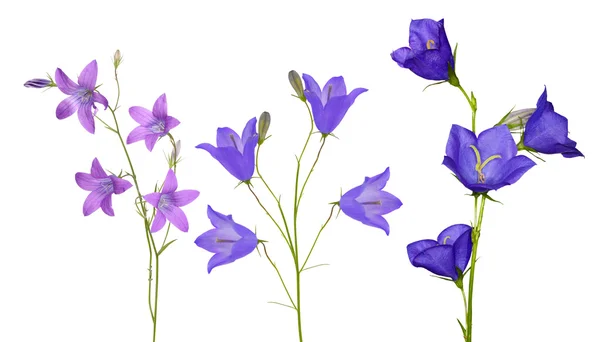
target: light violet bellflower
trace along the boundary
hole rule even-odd
[[[396,50],[391,53],[391,57],[400,67],[407,68],[417,75],[425,79],[432,80],[449,80],[449,67],[454,68],[454,60],[449,42],[445,32],[443,19],[437,22],[431,19],[411,20],[409,31],[409,47],[403,47]]]
[[[545,87],[543,92],[539,98],[537,103],[537,107],[525,125],[523,140],[523,145],[538,152],[546,154],[554,154],[561,153],[563,157],[568,158],[578,157],[583,155],[576,147],[577,143],[568,137],[568,122],[567,118],[555,112],[552,103],[547,100],[547,92]]]
[[[414,242],[407,246],[408,257],[412,265],[416,267],[422,267],[437,275],[450,278],[454,281],[458,280],[460,276],[465,270],[470,259],[472,248],[472,242],[471,235],[472,227],[464,224],[457,224],[444,229],[439,235],[436,240],[427,239]],[[459,276],[458,270],[462,273]]]
[[[84,202],[83,209],[84,217],[94,213],[98,208],[102,208],[103,212],[110,216],[114,216],[114,212],[112,206],[112,194],[121,194],[133,186],[130,182],[113,175],[107,175],[100,164],[97,158],[93,159],[90,174],[81,172],[76,173],[75,178],[77,185],[84,190],[91,191]]]
[[[258,240],[255,234],[247,228],[233,221],[232,215],[224,215],[213,210],[210,204],[207,209],[207,214],[212,224],[216,228],[207,231],[199,236],[195,241],[196,245],[214,254],[209,261],[207,267],[209,275],[214,267],[220,266],[231,263],[251,253],[257,246]]]
[[[347,95],[346,85],[342,76],[332,77],[324,86],[322,90],[313,77],[307,74],[302,74],[306,87],[304,94],[311,106],[315,124],[321,133],[326,135],[331,133],[338,126],[357,97],[368,89],[363,88],[357,88],[353,90]]]
[[[397,197],[383,190],[390,176],[389,166],[384,172],[373,177],[365,177],[363,184],[348,191],[342,196],[339,202],[340,208],[346,215],[367,225],[379,228],[385,231],[386,235],[389,235],[389,224],[382,215],[387,214],[401,207],[402,203]]]
[[[173,170],[169,169],[161,191],[149,194],[144,196],[144,200],[156,208],[156,214],[150,229],[151,233],[156,232],[163,228],[167,220],[177,228],[183,232],[187,232],[189,228],[188,220],[185,214],[180,208],[194,201],[199,195],[199,191],[195,190],[186,190],[176,191],[178,186],[176,175]]]
[[[220,162],[227,171],[239,180],[243,182],[249,181],[253,175],[255,167],[255,156],[254,152],[257,145],[259,137],[256,130],[257,118],[252,118],[247,123],[244,129],[241,137],[229,127],[222,127],[217,129],[216,147],[207,143],[203,143],[196,146],[196,148],[202,149],[210,153],[213,158]]]
[[[158,139],[168,134],[170,130],[181,124],[175,117],[168,116],[166,94],[162,94],[155,102],[152,111],[139,106],[130,107],[129,112],[132,118],[141,125],[131,131],[127,138],[127,145],[144,139],[148,150],[152,151]]]
[[[503,125],[494,127],[481,132],[478,137],[471,131],[458,125],[452,125],[446,148],[446,155],[443,161],[443,165],[447,166],[464,186],[476,193],[485,193],[491,190],[497,190],[507,185],[513,184],[519,180],[523,174],[536,164],[528,157],[521,155],[517,156],[517,147],[507,126]]]
[[[77,110],[79,120],[82,126],[89,132],[94,134],[95,130],[95,126],[94,117],[98,110],[95,103],[103,104],[105,111],[108,106],[108,101],[105,97],[95,90],[97,78],[98,69],[96,60],[92,60],[83,70],[78,78],[78,85],[74,82],[58,67],[55,73],[55,82],[58,88],[64,93],[70,96],[59,103],[56,110],[56,117],[61,120],[70,116]],[[95,110],[92,114],[92,108]]]

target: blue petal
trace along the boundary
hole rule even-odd
[[[410,262],[414,265],[413,263],[413,259],[419,254],[425,250],[434,246],[438,245],[437,241],[429,239],[424,239],[426,240],[420,240],[412,243],[407,246],[407,251]]]
[[[246,145],[249,139],[256,135],[257,133],[256,129],[256,125],[257,119],[253,116],[247,123],[243,131],[241,141],[242,139],[242,145]]]
[[[438,245],[430,248],[426,249],[414,257],[412,264],[416,267],[422,267],[437,275],[448,277],[454,280],[458,280],[458,274],[455,267],[455,259],[453,246],[447,245]]]
[[[457,224],[450,226],[445,229],[438,235],[437,240],[438,244],[443,245],[453,245],[456,240],[460,236],[467,231],[469,231],[473,228],[464,224]]]
[[[471,256],[472,248],[472,239],[471,234],[472,228],[467,226],[469,230],[467,230],[460,235],[453,244],[455,260],[455,266],[464,272],[469,262]]]
[[[446,147],[446,155],[456,163],[458,162],[459,158],[459,154],[462,148],[466,146],[467,147],[471,145],[476,145],[477,139],[474,133],[469,130],[458,125],[453,124],[450,132]]]
[[[222,127],[217,129],[217,138],[216,142],[218,148],[229,147],[233,147],[237,149],[241,154],[242,152],[243,144],[238,134],[229,127]]]
[[[321,93],[321,89],[317,82],[315,81],[313,77],[307,74],[303,74],[302,77],[304,81],[306,88],[305,90],[313,93],[316,95],[320,102]],[[324,105],[323,102],[322,105]]]

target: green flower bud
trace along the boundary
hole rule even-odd
[[[120,65],[122,60],[122,56],[120,52],[121,51],[117,49],[114,54],[113,58],[113,62],[115,69]]]
[[[510,131],[518,131],[524,128],[527,122],[536,109],[534,108],[527,108],[525,109],[521,109],[514,111],[509,112],[508,114],[504,116],[496,126],[506,124]]]
[[[270,114],[266,111],[261,114],[261,115],[259,119],[258,126],[258,133],[259,137],[258,144],[261,145],[267,138],[267,133],[270,125],[271,119]]]
[[[298,73],[294,70],[291,70],[288,74],[288,78],[291,85],[295,92],[297,97],[304,102],[306,101],[306,97],[305,99],[303,88],[304,89],[302,80]]]

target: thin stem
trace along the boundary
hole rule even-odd
[[[323,137],[322,142],[314,162],[307,176],[301,189],[298,199],[298,206],[296,207],[299,207],[301,199],[304,193],[305,188],[310,177],[313,172],[316,165],[319,159],[324,146],[326,141],[326,137]],[[295,209],[298,210],[298,208]]]
[[[253,190],[250,184],[247,183],[248,188],[255,198],[258,203],[267,215],[277,227],[279,230],[282,236],[285,240],[288,246],[291,250],[293,255],[295,255],[292,244],[290,242],[285,235],[281,227],[262,203],[257,195]]]
[[[472,330],[473,308],[473,294],[474,284],[476,265],[478,244],[482,222],[484,211],[486,197],[483,197],[480,206],[478,218],[472,234],[473,246],[472,250],[471,263],[469,282],[468,298],[467,311],[468,311],[467,320],[466,324],[467,336],[466,342],[472,342]]]
[[[283,279],[280,273],[280,272],[275,264],[269,256],[267,252],[265,244],[262,241],[261,243],[263,246],[264,252],[267,258],[273,267],[276,271],[279,278],[283,286],[292,306],[296,311],[297,309],[296,305],[294,302]]]
[[[475,135],[476,133],[476,108],[474,104],[471,99],[461,85],[456,86],[458,87],[468,102],[470,107],[472,111],[472,130]]]
[[[469,314],[468,313],[468,308],[467,301],[464,289],[463,287],[460,287],[461,292],[463,300],[464,307],[465,313],[465,319],[467,322]],[[464,339],[467,340],[467,335],[466,336],[465,334]]]
[[[300,272],[304,271],[307,263],[319,238],[321,233],[327,225],[331,219],[335,208],[338,204],[334,204],[331,209],[330,214],[326,221],[321,227],[314,241],[306,258],[300,270]]]

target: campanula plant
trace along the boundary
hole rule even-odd
[[[267,249],[267,241],[261,240],[249,229],[235,222],[232,217],[221,214],[208,207],[208,217],[215,228],[204,233],[196,239],[196,245],[214,254],[208,262],[208,272],[214,272],[215,267],[231,263],[247,255],[260,245],[268,261],[275,270],[287,297],[287,303],[273,302],[293,309],[296,314],[299,341],[303,342],[301,306],[301,274],[310,269],[324,264],[308,265],[309,259],[322,232],[332,219],[335,209],[338,208],[350,217],[367,225],[382,229],[388,235],[390,226],[383,216],[399,208],[403,204],[397,197],[383,190],[390,177],[390,169],[386,168],[384,172],[373,177],[366,177],[364,183],[349,190],[337,200],[329,203],[330,207],[329,215],[320,227],[307,252],[303,251],[299,243],[300,232],[307,230],[299,224],[301,202],[311,176],[315,170],[326,142],[340,124],[359,95],[368,90],[364,88],[357,88],[347,93],[345,81],[341,76],[333,77],[321,88],[312,76],[305,73],[301,79],[296,71],[289,71],[288,78],[297,98],[304,104],[308,112],[309,122],[306,139],[296,160],[292,215],[286,214],[281,198],[269,184],[260,167],[261,148],[270,136],[267,135],[272,116],[267,112],[262,113],[259,120],[252,118],[248,121],[240,137],[236,132],[227,127],[217,129],[216,147],[206,143],[198,144],[197,148],[207,151],[214,158],[248,190],[279,232],[292,258],[295,278],[291,281],[284,278],[277,265],[269,255]],[[308,150],[309,144],[314,137],[320,137],[320,145],[308,170],[303,167]],[[276,214],[254,189],[257,184],[263,186],[270,194],[272,206],[276,208]]]
[[[80,123],[89,132],[94,134],[96,120],[117,137],[127,162],[126,171],[108,174],[103,168],[97,158],[93,159],[90,173],[80,172],[75,173],[75,181],[80,188],[90,192],[83,203],[83,215],[87,216],[101,208],[106,215],[115,216],[112,204],[112,195],[122,194],[131,188],[135,188],[135,207],[142,221],[147,241],[149,255],[147,288],[148,294],[147,304],[149,308],[152,324],[152,342],[156,341],[159,290],[158,286],[159,274],[159,257],[176,239],[167,241],[171,224],[183,232],[187,232],[189,227],[187,217],[180,207],[189,204],[199,196],[199,192],[195,190],[177,190],[178,185],[175,173],[180,159],[180,143],[175,140],[169,131],[179,125],[178,120],[168,115],[166,94],[162,94],[155,102],[152,111],[140,106],[129,107],[130,116],[140,125],[128,134],[126,145],[120,126],[117,113],[121,96],[121,90],[117,71],[122,62],[121,52],[116,50],[113,60],[114,77],[117,88],[116,101],[111,106],[105,96],[98,91],[97,81],[98,67],[96,60],[89,63],[78,77],[78,83],[73,82],[59,67],[56,71],[54,80],[48,75],[48,79],[31,79],[23,85],[29,88],[43,88],[50,89],[57,87],[69,97],[61,101],[56,109],[57,119],[64,119],[77,111]],[[156,143],[165,136],[169,137],[172,150],[167,157],[168,167],[166,179],[161,183],[157,183],[153,190],[143,196],[127,145],[144,139],[148,151],[152,151]],[[99,116],[97,104],[110,111],[112,124]],[[169,221],[161,243],[156,242],[153,234],[163,228],[167,221]]]
[[[409,69],[417,75],[428,80],[439,80],[438,84],[446,82],[459,89],[469,104],[471,111],[471,130],[456,124],[452,125],[446,147],[446,154],[442,162],[474,197],[473,221],[471,225],[455,224],[442,231],[436,240],[420,240],[407,245],[408,258],[413,266],[427,269],[438,277],[455,283],[461,291],[466,315],[464,321],[458,320],[465,342],[472,342],[473,330],[473,305],[474,283],[479,241],[486,200],[496,201],[490,197],[489,192],[514,184],[536,163],[525,155],[517,155],[519,151],[525,151],[540,159],[537,154],[562,154],[566,159],[583,155],[576,147],[576,142],[568,137],[567,119],[554,111],[552,103],[548,102],[545,88],[535,108],[527,108],[508,112],[494,127],[486,129],[477,135],[476,128],[477,101],[473,93],[467,94],[460,83],[455,71],[456,48],[452,54],[445,31],[443,19],[437,22],[430,19],[412,20],[409,31],[409,47],[393,51],[391,57],[401,67]],[[468,280],[468,287],[465,293],[464,281]],[[516,143],[513,134],[521,135]]]

